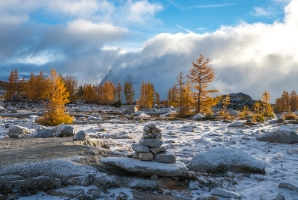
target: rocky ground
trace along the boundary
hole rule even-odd
[[[134,109],[123,108],[117,109],[106,107],[85,105],[79,106],[72,105],[68,108],[75,117],[75,124],[68,127],[64,125],[57,127],[40,127],[34,122],[35,116],[24,117],[23,114],[31,114],[32,110],[13,113],[11,109],[5,109],[0,120],[0,199],[141,199],[265,199],[298,199],[298,185],[297,181],[298,167],[298,126],[294,124],[276,124],[276,120],[268,121],[262,124],[252,124],[248,126],[243,121],[227,122],[219,121],[173,120],[166,117],[176,111],[171,108],[154,109],[141,112]],[[177,167],[184,172],[179,175],[177,171],[169,172]],[[151,129],[145,128],[153,124],[156,128]],[[34,112],[40,110],[36,104]]]

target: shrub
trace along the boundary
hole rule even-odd
[[[215,117],[214,117],[212,113],[208,113],[201,119],[204,121],[210,120],[214,120],[217,118]]]
[[[255,122],[259,122],[263,123],[265,121],[265,117],[261,114],[255,114],[254,116],[253,114],[252,121]]]
[[[286,120],[293,120],[297,119],[297,115],[295,113],[289,112],[291,113],[288,113],[284,115],[282,115],[282,119],[283,118]]]

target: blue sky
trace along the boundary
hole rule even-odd
[[[156,85],[156,89],[164,98],[168,88],[174,84],[175,78],[180,71],[187,75],[192,63],[201,53],[212,60],[211,64],[216,73],[216,79],[211,86],[218,89],[223,93],[234,92],[242,92],[250,94],[255,98],[259,98],[265,89],[271,92],[274,98],[278,97],[283,89],[290,90],[296,90],[297,81],[293,74],[298,70],[297,66],[298,58],[296,54],[298,45],[297,38],[297,20],[298,0],[166,0],[117,0],[113,1],[103,0],[2,0],[0,4],[0,78],[4,80],[12,69],[18,69],[22,76],[26,76],[31,72],[39,73],[43,69],[47,74],[52,67],[62,74],[75,76],[81,84],[85,82],[99,83],[109,70],[112,69],[114,82],[133,81],[137,89],[142,81],[149,81]]]

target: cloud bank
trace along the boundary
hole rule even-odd
[[[0,3],[0,63],[1,77],[7,74],[16,67],[23,74],[44,70],[48,72],[53,67],[63,74],[74,75],[82,85],[85,82],[99,83],[111,68],[113,74],[109,79],[115,82],[133,81],[134,86],[138,91],[142,81],[150,82],[154,84],[157,91],[165,98],[167,91],[176,81],[176,77],[181,70],[186,75],[192,66],[191,62],[195,61],[201,53],[212,60],[210,64],[214,69],[216,78],[210,87],[219,89],[221,93],[244,92],[258,100],[266,89],[274,99],[279,97],[283,90],[297,90],[298,58],[298,22],[298,0],[291,0],[284,9],[285,15],[284,21],[276,21],[272,24],[256,23],[250,24],[242,22],[234,26],[223,26],[214,32],[199,34],[192,32],[171,34],[167,33],[160,33],[145,41],[140,49],[133,51],[119,48],[138,35],[130,28],[134,23],[141,27],[153,23],[159,24],[163,22],[155,15],[163,9],[163,5],[146,1],[126,1],[119,6],[108,1],[97,1],[93,0],[73,2],[69,0],[63,1],[43,1],[31,0],[25,1],[15,0]],[[54,17],[58,15],[67,19],[67,23],[42,23],[34,19],[34,13],[42,11]]]

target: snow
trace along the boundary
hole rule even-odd
[[[256,126],[248,127],[228,127],[229,123],[219,122],[186,120],[184,121],[170,121],[164,120],[161,115],[161,122],[157,116],[147,123],[154,123],[162,130],[163,138],[163,146],[169,151],[175,153],[177,157],[177,161],[181,162],[188,166],[193,157],[202,152],[207,152],[214,149],[221,148],[233,148],[235,151],[240,150],[265,165],[265,170],[266,174],[262,175],[256,174],[246,175],[238,173],[231,179],[236,182],[235,186],[226,181],[226,177],[209,177],[201,174],[197,174],[197,179],[204,179],[222,182],[222,188],[229,191],[239,193],[243,199],[274,199],[280,193],[287,199],[298,200],[298,192],[284,188],[278,188],[280,182],[288,182],[298,187],[298,144],[280,144],[257,141],[256,137],[260,134],[280,129],[298,131],[298,125],[291,124],[281,126],[277,124],[267,122]],[[122,119],[108,121],[100,121],[100,124],[87,124],[73,125],[77,131],[84,130],[87,136],[103,140],[109,144],[112,151],[116,151],[126,153],[132,153],[131,143],[140,141],[142,135],[142,131],[145,123],[139,123],[132,121],[128,121],[124,124]],[[30,163],[22,164],[18,164],[1,169],[0,174],[10,171],[13,172],[21,172],[33,167],[40,172],[44,169],[52,170],[51,173],[60,173],[79,174],[94,173],[93,168],[78,164],[66,159],[55,159],[57,160],[41,162],[37,167]],[[0,139],[5,139],[9,130],[3,126],[8,123],[19,125],[29,128],[32,134],[37,124],[30,120],[24,120],[20,121],[15,118],[0,118]],[[195,199],[202,196],[207,196],[211,194],[210,188],[203,188],[197,189],[194,187],[190,192],[191,198],[184,196],[187,199]],[[131,139],[114,139],[111,137],[101,138],[98,134],[115,135],[120,134],[124,132],[128,133]],[[79,109],[86,111],[95,112],[102,110],[108,113],[108,109],[91,107],[86,106],[84,107],[73,107],[72,110]],[[47,199],[48,195],[39,192],[37,195],[19,199]],[[168,190],[164,193],[169,193],[174,195],[183,197],[183,192],[172,190]],[[130,189],[117,188],[108,192],[115,193],[124,190],[126,194],[130,194]],[[106,132],[99,132],[98,128],[105,128]],[[50,196],[48,199],[62,199]],[[167,111],[174,112],[169,109],[162,110]],[[143,116],[141,112],[136,115]],[[189,132],[192,128],[193,132]]]

